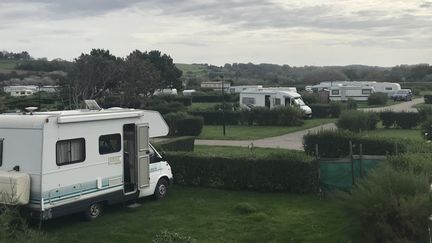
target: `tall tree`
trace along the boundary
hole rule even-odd
[[[81,54],[74,62],[73,66],[69,72],[68,81],[63,83],[63,87],[68,89],[73,103],[75,107],[79,107],[81,102],[86,99],[93,99],[101,97],[104,92],[117,87],[122,77],[123,69],[122,59],[110,54],[109,50],[98,49],[94,49],[88,54]]]
[[[143,53],[150,61],[154,66],[160,73],[160,80],[163,84],[163,88],[171,88],[182,89],[183,85],[181,79],[180,79],[182,75],[182,71],[176,67],[174,63],[172,58],[168,55],[164,54],[162,56],[161,51],[155,50],[148,52]]]

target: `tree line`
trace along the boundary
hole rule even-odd
[[[153,94],[155,90],[167,88],[182,89],[182,82],[180,78],[182,74],[180,70],[176,68],[171,57],[156,50],[148,52],[142,52],[138,50],[133,51],[125,58],[113,56],[109,50],[99,49],[94,49],[88,54],[82,54],[71,63],[66,65],[63,69],[67,72],[67,76],[59,82],[63,98],[68,98],[75,108],[79,107],[84,99],[97,99],[114,94],[122,96],[123,105],[129,106],[133,104],[138,100]]]
[[[27,51],[17,52],[17,53],[5,51],[0,51],[0,60],[31,60],[32,58],[28,52]]]

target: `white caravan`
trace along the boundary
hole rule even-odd
[[[262,107],[273,108],[279,106],[296,106],[300,108],[304,113],[306,117],[312,117],[312,112],[311,108],[304,103],[302,99],[301,95],[294,91],[292,91],[296,88],[261,88],[257,89],[249,89],[245,90],[240,93],[240,106],[244,108]]]
[[[375,92],[373,87],[367,86],[347,86],[340,85],[336,86],[331,86],[329,89],[329,100],[334,101],[346,101],[349,99],[351,99],[359,101],[367,101],[370,94],[374,93]]]
[[[310,92],[317,93],[322,90],[326,90],[329,91],[335,87],[337,88],[342,86],[349,87],[344,90],[352,90],[355,94],[357,89],[358,91],[358,87],[372,87],[375,92],[379,92],[386,93],[389,97],[401,89],[400,83],[381,82],[371,81],[332,81],[330,82],[322,82],[316,85],[310,85],[305,87],[305,90]],[[357,100],[364,100],[363,95],[360,95],[361,98]],[[332,96],[330,93],[330,97]]]
[[[115,108],[101,110],[85,110],[42,112],[31,112],[24,114],[0,114],[0,182],[1,202],[23,205],[33,218],[49,219],[77,212],[84,212],[87,219],[92,219],[98,217],[104,205],[108,205],[151,195],[160,198],[164,197],[173,178],[170,166],[149,143],[149,138],[168,135],[168,126],[160,114],[155,111]]]

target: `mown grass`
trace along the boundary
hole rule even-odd
[[[214,107],[219,104],[220,105],[221,103],[219,102],[218,104],[217,102],[213,103],[209,103],[193,102],[191,106],[188,107],[188,110],[194,111],[195,110],[214,110]]]
[[[402,102],[400,101],[395,101],[397,102],[393,101],[395,100],[389,99],[385,105],[368,105],[367,101],[357,101],[357,108],[361,109],[362,108],[373,108],[384,107],[394,105]]]
[[[227,135],[223,136],[222,131],[222,125],[204,125],[201,135],[197,138],[202,139],[210,139],[233,140],[245,140],[258,139],[270,137],[278,136],[310,128],[329,123],[335,122],[337,119],[325,118],[316,118],[305,120],[304,125],[300,126],[287,127],[283,126],[258,126],[236,125],[226,125],[226,134]]]
[[[377,129],[365,132],[364,133],[365,135],[374,136],[384,137],[395,138],[402,138],[409,139],[417,141],[424,141],[424,140],[421,133],[421,129],[419,128],[408,129],[392,128],[377,128]]]
[[[199,145],[195,145],[193,154],[196,154],[209,157],[223,156],[224,157],[236,157],[236,158],[240,157],[251,158],[249,157],[258,158],[262,158],[273,157],[276,155],[282,157],[290,157],[294,156],[303,158],[306,157],[313,159],[313,158],[307,155],[302,151],[282,149],[270,148],[260,148],[256,147],[252,148],[243,147],[227,146],[215,146]]]
[[[150,242],[155,235],[164,230],[191,236],[199,242],[348,242],[358,237],[357,232],[357,224],[331,199],[320,200],[315,195],[299,195],[230,191],[174,186],[165,200],[157,201],[148,199],[142,200],[142,204],[139,208],[110,207],[102,217],[92,222],[82,222],[75,215],[49,221],[43,227],[50,237],[54,237],[65,243],[70,242]]]

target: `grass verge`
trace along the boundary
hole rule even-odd
[[[316,197],[311,195],[296,195],[271,193],[242,192],[174,186],[165,200],[157,201],[145,199],[139,208],[110,207],[104,216],[92,222],[83,222],[72,216],[62,218],[50,221],[44,227],[49,236],[56,237],[65,243],[70,242],[150,242],[154,236],[164,230],[190,236],[200,242],[348,242],[355,237],[357,230],[346,213],[340,209],[337,203],[330,199],[320,200]]]
[[[279,126],[258,126],[236,125],[226,125],[226,134],[227,135],[223,136],[222,131],[222,125],[204,125],[202,132],[198,139],[209,139],[232,140],[245,140],[258,139],[277,136],[298,131],[303,130],[325,124],[335,122],[337,119],[329,118],[316,118],[305,120],[304,125],[300,126],[289,127]]]

